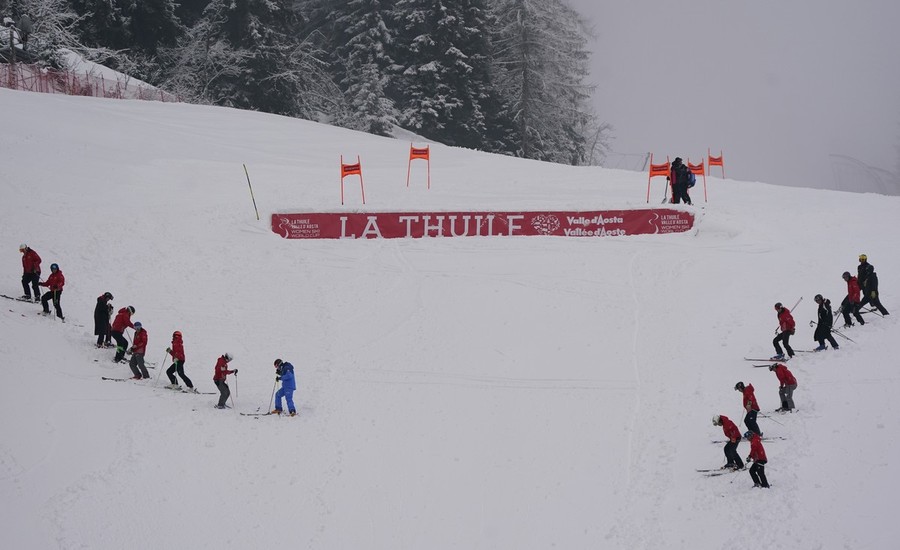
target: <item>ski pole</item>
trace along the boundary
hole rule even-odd
[[[164,360],[160,363],[159,370],[157,377],[154,383],[154,387],[158,387],[158,380],[165,365],[166,359],[169,355],[167,350],[164,356]]]
[[[238,390],[237,383],[237,374],[235,374],[235,379],[234,377],[235,385],[235,390],[230,396],[232,404],[232,409],[233,407],[236,411],[235,399],[235,395],[236,395]]]
[[[273,411],[272,406],[274,402],[274,397],[275,391],[277,384],[277,379],[273,384],[273,389],[271,393],[270,403],[269,407],[267,411],[268,412]]]
[[[850,338],[839,331],[835,329],[832,329],[832,332],[845,339],[851,342],[855,343],[855,341]]]
[[[780,425],[784,426],[784,424],[776,420],[772,417],[769,415],[760,414],[757,416],[768,419]]]

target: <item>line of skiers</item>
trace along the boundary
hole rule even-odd
[[[763,435],[757,423],[757,417],[760,411],[753,385],[738,381],[733,388],[742,393],[742,406],[745,411],[744,423],[747,429],[743,436],[733,421],[723,415],[715,415],[712,420],[714,426],[722,426],[726,441],[723,449],[726,459],[726,464],[723,469],[740,470],[744,468],[744,463],[736,450],[742,438],[748,439],[751,445],[750,452],[745,461],[753,463],[749,470],[750,475],[755,487],[770,488],[765,472],[765,466],[768,461],[762,442]],[[769,370],[775,373],[779,382],[779,396],[782,406],[775,412],[791,412],[794,408],[793,393],[797,387],[797,380],[784,364],[776,363],[769,366]]]
[[[763,435],[756,420],[760,410],[752,385],[739,380],[733,389],[742,393],[742,405],[745,411],[744,423],[747,429],[743,436],[733,421],[723,415],[715,415],[712,420],[714,426],[721,426],[726,438],[726,443],[723,449],[726,459],[725,469],[741,470],[745,466],[736,450],[742,438],[749,439],[751,448],[746,460],[753,463],[749,471],[755,487],[769,488],[769,484],[765,474],[767,458],[762,442]],[[890,315],[879,299],[877,275],[866,254],[859,254],[858,276],[854,277],[847,271],[841,275],[847,285],[847,294],[838,310],[844,315],[845,327],[854,326],[850,317],[851,313],[860,325],[865,325],[860,309],[869,302],[883,316]],[[795,354],[789,343],[791,335],[795,334],[796,325],[790,310],[779,302],[774,305],[780,327],[772,343],[777,354],[770,359],[776,362],[785,360],[784,351],[789,359]],[[834,322],[834,313],[831,308],[831,302],[818,293],[814,299],[818,306],[816,327],[813,338],[820,345],[813,351],[824,351],[826,340],[835,351],[840,348],[831,334]],[[769,366],[769,370],[775,373],[779,382],[779,396],[782,406],[775,412],[792,412],[794,408],[793,393],[797,387],[797,379],[784,364],[777,362]]]
[[[112,347],[112,339],[117,343],[113,361],[124,364],[126,354],[130,354],[129,364],[133,380],[151,379],[144,360],[148,342],[148,332],[139,321],[131,322],[136,309],[130,305],[120,309],[113,320],[113,293],[105,292],[97,298],[94,313],[94,334],[97,338],[96,347]],[[38,253],[25,244],[21,244],[19,249],[22,254],[23,275],[22,279],[23,293],[22,300],[31,301],[33,292],[35,302],[41,301],[44,314],[49,314],[49,301],[53,302],[58,317],[64,321],[60,301],[65,279],[57,263],[51,264],[51,274],[46,281],[41,281],[41,259]],[[174,361],[165,372],[171,384],[165,385],[167,389],[180,390],[191,393],[199,393],[184,371],[185,355],[182,332],[175,330],[172,335],[171,345],[165,351]],[[276,405],[271,414],[282,414],[282,398],[286,401],[290,416],[296,415],[296,408],[293,401],[293,394],[296,389],[293,365],[276,358],[274,364],[276,371],[276,385],[280,380],[282,387],[275,393]],[[237,375],[238,369],[227,369],[234,356],[227,352],[216,360],[213,381],[220,393],[216,408],[225,410],[230,391],[226,379],[229,374]],[[126,337],[126,328],[134,329],[134,336],[130,345]],[[50,289],[40,299],[39,286],[45,286]],[[184,382],[187,389],[182,390],[175,374]]]
[[[860,325],[866,324],[861,314],[861,308],[870,303],[883,317],[890,314],[880,302],[877,275],[872,264],[868,263],[867,254],[859,254],[858,274],[856,278],[846,271],[841,275],[847,286],[847,293],[838,310],[843,316],[845,328],[853,326],[850,316],[852,314]],[[796,355],[789,342],[791,336],[795,334],[796,326],[790,310],[779,302],[774,305],[777,315],[779,328],[772,342],[776,353],[770,360],[777,361],[785,361],[785,351],[788,359]],[[818,306],[816,327],[813,338],[819,345],[813,351],[823,351],[827,349],[825,342],[829,343],[832,349],[837,350],[839,346],[832,335],[834,320],[834,313],[831,308],[831,301],[818,293],[814,299]],[[781,344],[785,345],[783,350]]]

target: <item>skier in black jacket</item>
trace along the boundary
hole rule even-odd
[[[862,293],[862,298],[859,304],[860,308],[870,303],[874,307],[884,316],[889,315],[889,313],[880,302],[878,288],[878,278],[873,265],[868,263],[866,254],[859,255],[858,278],[859,283]]]
[[[96,347],[100,348],[111,341],[110,326],[110,310],[109,303],[113,298],[113,294],[106,292],[98,297],[94,312],[94,318],[95,328],[94,333],[97,337]]]
[[[678,157],[672,162],[670,178],[672,189],[672,203],[677,204],[682,201],[686,204],[691,205],[692,203],[688,192],[689,170],[680,157]]]
[[[827,340],[835,351],[840,348],[831,334],[833,323],[833,315],[830,300],[823,298],[822,294],[817,294],[814,299],[818,306],[818,320],[814,335],[814,340],[818,341],[819,345],[814,351],[822,351],[826,349],[825,340]]]

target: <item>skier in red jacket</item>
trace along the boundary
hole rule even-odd
[[[750,443],[751,447],[749,456],[747,458],[747,462],[754,461],[749,470],[750,475],[754,482],[754,487],[769,488],[769,484],[765,475],[765,466],[767,459],[759,434],[753,433],[750,438]]]
[[[746,412],[744,420],[745,426],[752,432],[763,436],[756,421],[757,415],[760,410],[760,408],[755,397],[754,389],[751,383],[745,386],[743,382],[737,382],[734,388],[737,391],[742,392],[742,405]]]
[[[190,393],[198,393],[191,381],[184,372],[185,355],[183,343],[183,337],[181,331],[175,331],[172,336],[172,340],[171,347],[166,350],[172,356],[173,364],[165,371],[171,383],[165,387],[169,389],[181,389],[175,376],[176,372],[185,383]]]
[[[721,426],[727,441],[724,447],[724,453],[728,462],[723,468],[743,469],[744,464],[737,452],[737,449],[742,436],[736,425],[724,415],[717,415],[713,417],[713,425]]]
[[[782,305],[779,301],[774,307],[777,313],[780,333],[772,340],[776,351],[776,355],[770,359],[776,361],[781,361],[785,360],[784,353],[780,345],[782,341],[789,358],[794,357],[794,352],[789,343],[790,336],[795,333],[795,323],[790,311]]]
[[[135,331],[131,351],[131,357],[129,365],[134,375],[133,379],[149,379],[150,377],[144,361],[148,339],[147,331],[143,329],[141,322],[135,322],[133,326]]]
[[[220,392],[220,398],[216,408],[221,409],[227,408],[226,403],[230,394],[230,390],[226,382],[227,375],[232,374],[237,375],[238,369],[228,370],[228,364],[234,359],[230,353],[226,353],[218,358],[215,368],[213,381]]]
[[[24,293],[22,299],[32,300],[32,290],[33,292],[33,299],[35,302],[39,301],[41,295],[39,285],[41,270],[41,259],[37,252],[32,249],[25,244],[21,244],[18,250],[23,254],[22,261],[23,269],[22,284]]]
[[[123,334],[126,328],[135,328],[131,321],[131,317],[135,312],[135,307],[128,306],[119,310],[111,326],[111,335],[117,344],[116,349],[116,353],[114,359],[115,362],[120,362],[124,360],[125,355],[128,345],[127,341]]]
[[[853,326],[850,315],[852,313],[860,325],[864,325],[865,322],[860,313],[860,286],[857,278],[846,271],[841,275],[847,284],[847,295],[843,300],[840,308],[845,322],[844,329]]]
[[[59,268],[58,264],[54,263],[51,266],[51,273],[46,282],[40,282],[39,285],[44,286],[50,289],[41,297],[41,301],[44,315],[49,315],[50,311],[48,302],[52,299],[57,317],[64,320],[60,303],[61,295],[65,283],[65,279],[63,274]]]
[[[769,366],[769,370],[775,372],[779,382],[779,394],[782,406],[775,412],[792,412],[795,406],[792,396],[794,391],[797,387],[797,380],[791,372],[785,365],[776,363]]]

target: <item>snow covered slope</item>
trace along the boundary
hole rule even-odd
[[[20,295],[19,243],[26,242],[66,274],[65,324],[36,315],[38,306],[0,299],[0,528],[8,548],[475,548],[888,548],[900,534],[894,515],[899,475],[891,463],[900,448],[900,385],[893,345],[900,336],[894,315],[849,329],[839,351],[803,355],[789,364],[801,384],[795,396],[799,413],[759,419],[765,435],[786,437],[767,444],[770,491],[755,490],[746,472],[706,479],[694,470],[724,463],[713,413],[742,418],[735,382],[753,383],[764,412],[779,407],[776,378],[741,358],[771,355],[776,301],[792,304],[798,299],[796,349],[812,349],[813,294],[822,293],[838,304],[846,292],[840,273],[854,270],[863,251],[877,268],[887,309],[900,310],[899,198],[782,187],[710,178],[709,205],[695,187],[698,230],[679,235],[577,239],[547,237],[349,241],[290,241],[271,233],[267,220],[273,211],[339,211],[338,158],[361,156],[369,210],[611,209],[645,206],[645,174],[552,165],[432,145],[432,190],[425,191],[423,166],[413,167],[413,186],[405,188],[407,143],[287,118],[212,107],[43,95],[0,90],[4,132],[0,133],[0,291]],[[112,351],[93,349],[92,314],[95,298],[112,291],[117,308],[132,304],[149,334],[148,361],[160,363],[173,330],[184,332],[188,374],[202,391],[211,392],[215,357],[230,351],[240,372],[231,382],[236,410],[215,410],[215,396],[171,393],[159,383],[105,382],[100,376],[127,376],[128,368],[111,362]],[[270,406],[276,356],[294,363],[298,379],[297,418],[239,416]],[[262,222],[254,214],[241,163],[249,167]],[[360,208],[356,187],[348,184],[348,211]],[[655,182],[652,203],[662,196],[661,182]]]

